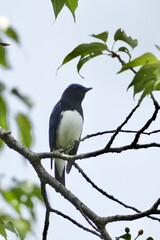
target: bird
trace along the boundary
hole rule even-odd
[[[84,119],[83,110],[81,105],[86,93],[93,88],[87,88],[77,83],[73,83],[66,88],[61,97],[61,98],[54,107],[51,113],[49,120],[49,144],[51,152],[57,150],[64,149],[64,150],[68,147],[69,149],[67,153],[69,155],[76,155],[79,145],[78,141],[81,137]],[[67,173],[69,173],[72,167],[72,162],[67,161],[67,167],[64,160],[57,158],[54,161],[54,167],[55,177],[61,184],[65,186],[65,168]],[[53,166],[53,160],[51,157],[51,170]],[[72,146],[72,148],[69,147]]]

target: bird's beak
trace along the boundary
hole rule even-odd
[[[90,91],[92,88],[93,87],[89,88],[86,88],[85,91],[86,92]]]

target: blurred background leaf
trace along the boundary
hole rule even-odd
[[[18,127],[19,132],[20,140],[22,144],[29,148],[31,146],[32,142],[32,127],[31,122],[28,117],[24,114],[22,113],[20,113],[16,115],[16,120]]]
[[[41,193],[41,191],[38,185],[27,181],[18,181],[14,179],[13,186],[7,189],[0,189],[0,194],[7,205],[11,207],[12,209],[16,214],[9,215],[8,213],[2,212],[0,215],[1,222],[0,223],[0,234],[5,234],[3,235],[7,236],[6,229],[13,232],[14,234],[18,233],[19,236],[21,240],[24,240],[27,234],[27,233],[31,232],[32,228],[32,223],[36,221],[35,208],[37,201],[43,203],[43,199]],[[28,218],[24,217],[24,210],[25,208],[25,212],[27,211],[28,215],[27,213]],[[2,231],[1,233],[1,229],[2,227]],[[26,213],[25,214],[26,217]]]
[[[5,128],[3,129],[8,130],[8,121],[7,112],[7,108],[6,101],[5,101],[3,96],[1,94],[0,96],[0,127]],[[0,148],[2,148],[3,144],[3,142],[0,138]]]

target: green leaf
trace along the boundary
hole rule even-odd
[[[5,31],[7,32],[5,32],[7,36],[14,40],[15,42],[19,43],[19,37],[15,30],[13,29],[15,28],[10,27]]]
[[[142,66],[139,71],[138,71],[134,77],[132,82],[130,84],[128,88],[132,87],[133,85],[134,89],[134,95],[140,92],[142,92],[141,100],[143,100],[144,97],[149,94],[156,90],[160,91],[160,63],[156,63],[158,64],[150,64]]]
[[[7,115],[7,108],[6,103],[3,97],[2,96],[1,94],[0,96],[0,127],[5,128],[3,129],[8,130],[8,126]]]
[[[19,214],[20,218],[23,213],[24,206],[26,207],[28,212],[33,220],[35,220],[34,201],[36,199],[43,203],[43,200],[40,189],[36,184],[34,184],[24,181],[20,182],[16,182],[15,186],[10,188],[6,191],[2,190],[0,191],[3,198],[18,214]]]
[[[30,108],[33,106],[33,103],[29,97],[20,93],[18,89],[14,88],[11,90],[11,94],[12,93],[16,96],[24,103]]]
[[[6,48],[4,46],[0,45],[0,64],[1,66],[9,69],[10,67],[10,65],[7,58]]]
[[[14,233],[19,237],[18,239],[24,240],[26,238],[27,234],[27,233],[31,232],[32,228],[31,230],[32,225],[31,224],[31,220],[27,220],[23,218],[19,217],[21,218],[14,218],[11,216],[4,214],[6,215],[0,215],[0,220],[1,218],[0,222],[2,220],[4,224],[5,230],[8,230]],[[0,235],[1,233],[1,227],[0,229]]]
[[[1,191],[1,193],[6,202],[18,213],[20,214],[20,209],[19,198],[21,197],[17,197],[21,195],[20,194],[16,194],[16,192],[15,192],[11,189],[7,191]]]
[[[1,218],[0,220],[0,235],[1,235],[6,239],[7,239],[7,235],[4,222]]]
[[[14,224],[11,222],[13,221],[11,221],[5,217],[2,219],[4,219],[5,227],[6,229],[16,234],[17,236],[17,234]]]
[[[138,44],[138,43],[137,39],[132,39],[130,36],[128,37],[125,32],[121,29],[118,29],[115,34],[114,36],[114,40],[117,41],[121,40],[122,41],[126,43],[131,47],[132,47],[132,49],[136,47]]]
[[[101,43],[97,42],[93,42],[91,43],[81,44],[79,45],[71,52],[65,57],[62,63],[58,69],[63,65],[74,59],[78,57],[80,57],[80,60],[85,58],[86,57],[90,57],[90,59],[87,59],[87,61],[91,59],[92,57],[91,58],[92,54],[94,58],[96,52],[97,54],[97,52],[101,53],[97,55],[103,54],[103,51],[107,50],[107,48],[106,44]],[[79,71],[82,66],[81,66],[80,66],[81,64],[79,66]],[[86,62],[82,63],[83,66],[84,63]]]
[[[144,54],[137,58],[136,58],[133,60],[124,65],[118,73],[120,73],[129,69],[139,66],[145,65],[147,64],[158,63],[159,61],[155,55],[151,53],[148,52]]]
[[[27,233],[30,232],[31,232],[31,226],[32,228],[31,223],[31,222],[25,219],[21,218],[17,219],[13,219],[15,220],[13,222],[17,230],[19,236],[21,240],[22,240],[26,239]]]
[[[99,50],[95,51],[88,55],[84,57],[81,57],[77,65],[77,70],[81,77],[83,78],[83,77],[80,73],[80,71],[83,65],[87,62],[93,58],[103,54],[102,51],[97,51]]]
[[[65,0],[65,3],[68,8],[72,14],[74,19],[75,22],[75,11],[78,6],[78,0]]]
[[[99,34],[95,34],[97,35],[93,34],[90,36],[101,40],[106,43],[108,38],[108,34],[110,34],[106,31]]]
[[[22,144],[29,148],[31,146],[32,142],[32,130],[31,123],[27,116],[23,114],[19,113],[21,114],[17,114],[16,119],[18,125],[20,138]]]
[[[8,130],[8,125],[7,112],[7,108],[6,103],[3,97],[2,96],[1,94],[0,96],[0,127],[5,128],[3,129]],[[3,146],[4,142],[0,139],[0,148]]]
[[[129,61],[131,59],[131,55],[129,51],[126,47],[121,47],[117,50],[120,52],[124,52],[125,53],[129,56]]]
[[[131,234],[127,233],[119,237],[120,238],[127,240],[131,240]]]
[[[65,0],[51,0],[51,1],[53,8],[55,16],[56,19],[58,15],[64,6],[65,2]]]

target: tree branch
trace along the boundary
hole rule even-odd
[[[145,124],[137,133],[135,136],[135,137],[132,143],[130,144],[134,146],[135,145],[137,144],[135,143],[138,143],[140,137],[143,132],[150,126],[153,121],[155,121],[155,120],[160,109],[160,107],[158,103],[154,98],[153,95],[151,97],[153,101],[155,108],[155,110],[152,116]]]
[[[41,191],[44,201],[46,207],[45,220],[44,224],[43,235],[42,239],[45,240],[47,240],[47,236],[49,228],[49,225],[50,211],[51,208],[48,200],[46,189],[46,185],[45,182],[40,179],[41,183]]]
[[[154,214],[160,214],[160,210],[158,210],[158,206],[160,205],[160,197],[153,205],[150,209],[136,214],[128,215],[117,215],[105,218],[104,220],[106,224],[113,222],[120,221],[130,221],[137,220],[144,217],[147,217]]]
[[[140,100],[138,103],[132,110],[121,125],[119,126],[118,127],[115,132],[112,136],[111,138],[105,147],[107,149],[108,147],[109,149],[112,144],[114,140],[120,131],[123,127],[125,125],[126,125],[129,120],[133,115],[137,109],[140,105]]]
[[[73,223],[73,224],[77,226],[85,231],[86,231],[95,235],[102,239],[102,236],[95,231],[89,229],[85,227],[81,224],[76,221],[69,216],[55,209],[51,208],[50,211],[57,214],[58,215],[68,220]]]
[[[124,203],[118,199],[114,197],[115,196],[109,194],[105,191],[97,186],[85,173],[78,165],[78,164],[74,162],[73,164],[75,168],[80,172],[78,173],[82,173],[80,174],[85,178],[87,182],[91,184],[93,188],[94,188],[103,195],[109,199],[121,205],[126,208],[133,210],[134,212],[141,213],[141,211],[134,207],[128,205]],[[151,217],[153,216],[149,216],[147,217],[153,219],[151,220],[156,220],[160,222],[160,219],[159,218]]]

